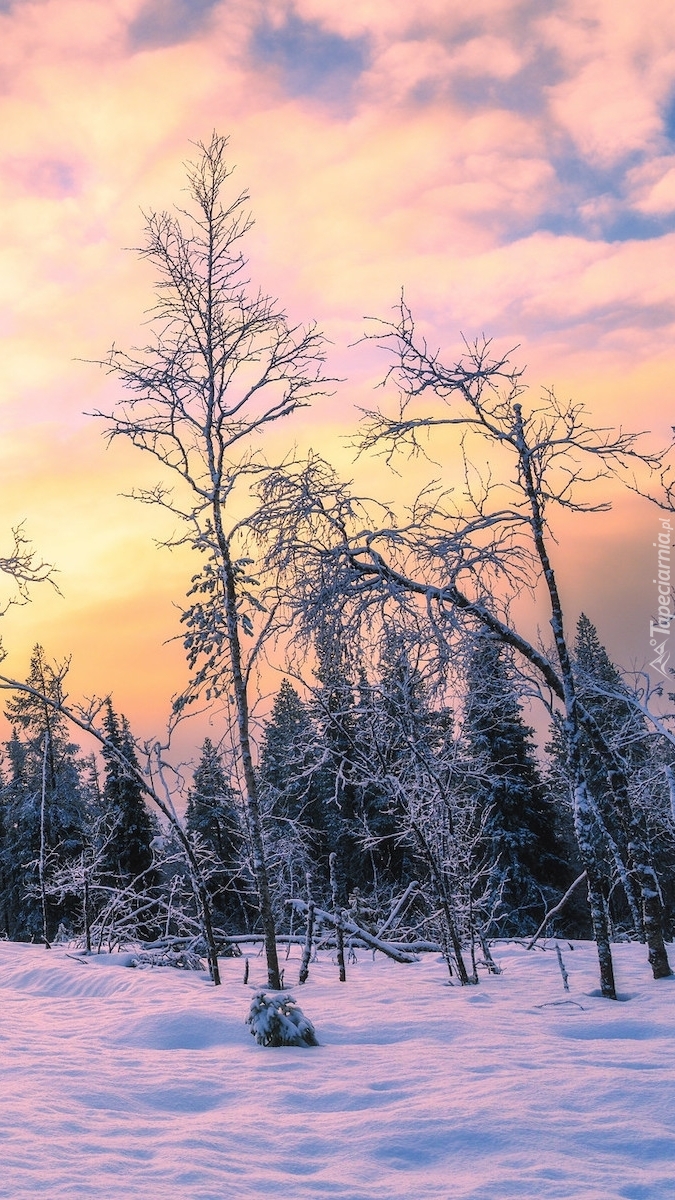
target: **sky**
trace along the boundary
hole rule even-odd
[[[229,136],[234,189],[248,188],[256,223],[247,240],[253,280],[281,299],[294,321],[316,320],[331,340],[328,370],[345,381],[291,432],[350,470],[346,440],[355,426],[355,405],[370,405],[383,366],[371,347],[353,347],[368,316],[389,316],[402,288],[427,337],[452,357],[461,339],[486,333],[500,350],[512,348],[536,394],[543,385],[584,402],[601,425],[619,421],[665,440],[673,421],[675,283],[675,8],[665,0],[621,1],[417,0],[363,0],[357,5],[295,0],[0,0],[0,554],[21,520],[39,554],[57,566],[60,595],[43,585],[27,607],[10,609],[1,622],[8,669],[24,676],[35,641],[58,660],[72,654],[71,695],[109,693],[144,737],[162,730],[172,695],[185,680],[177,616],[192,564],[153,545],[162,534],[155,515],[124,497],[137,483],[149,480],[148,467],[130,447],[107,448],[100,423],[85,414],[119,399],[119,387],[93,364],[111,347],[138,344],[153,296],[151,270],[130,249],[142,241],[143,213],[181,204],[185,162],[214,129]],[[645,502],[619,495],[612,514],[582,518],[568,526],[556,560],[571,622],[583,607],[616,661],[627,667],[648,661],[658,512]],[[380,495],[390,499],[397,486],[381,466],[369,467]]]

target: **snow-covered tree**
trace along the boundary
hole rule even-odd
[[[268,470],[259,441],[269,425],[288,416],[323,391],[324,340],[314,327],[293,326],[276,300],[249,286],[241,241],[251,224],[246,193],[227,198],[227,139],[214,133],[208,145],[200,144],[198,159],[187,167],[189,198],[177,213],[149,213],[145,241],[141,254],[158,273],[149,344],[128,354],[114,347],[104,365],[121,383],[127,395],[105,417],[111,438],[124,437],[159,464],[162,477],[157,486],[137,492],[140,499],[170,513],[180,526],[174,542],[190,546],[200,557],[183,616],[185,649],[192,674],[189,688],[176,703],[177,713],[196,697],[229,697],[231,733],[250,843],[260,918],[264,930],[269,986],[279,990],[281,982],[250,725],[252,670],[273,621],[274,606],[261,600],[261,579],[251,555],[250,521],[242,516],[259,505],[252,491]]]
[[[622,804],[605,787],[606,764],[587,737],[584,744],[584,759],[587,778],[610,838],[612,852],[609,861],[611,879],[619,884],[629,911],[621,911],[614,888],[612,899],[620,919],[627,920],[635,935],[644,940],[645,934],[636,859],[644,860],[648,867],[669,880],[672,893],[673,861],[673,836],[668,787],[664,767],[670,757],[667,746],[649,733],[646,719],[634,702],[634,689],[612,662],[592,622],[582,613],[577,624],[574,659],[580,697],[618,759],[626,776],[627,788]]]
[[[565,890],[572,880],[565,863],[565,846],[557,831],[559,823],[554,805],[545,786],[536,758],[532,730],[524,721],[518,694],[517,681],[505,655],[503,644],[484,631],[473,638],[466,666],[463,735],[473,768],[471,783],[480,835],[477,841],[478,854],[492,866],[492,886],[494,890],[493,918],[499,931],[511,934],[533,933],[554,896]]]
[[[47,872],[77,856],[84,845],[87,798],[77,757],[78,746],[71,744],[66,734],[66,722],[42,696],[58,702],[60,695],[60,671],[47,661],[41,646],[37,645],[33,651],[27,683],[33,692],[15,695],[7,704],[6,715],[13,727],[13,736],[6,746],[8,770],[3,793],[5,834],[3,853],[6,894],[6,923],[15,939],[42,937],[49,943],[60,922],[69,916],[68,905],[58,906],[39,894]]]
[[[357,729],[351,749],[350,769],[367,801],[361,846],[377,854],[388,847],[398,856],[399,877],[396,881],[391,856],[389,860],[390,881],[401,890],[416,877],[425,903],[420,918],[429,922],[429,931],[441,940],[451,973],[456,973],[463,984],[471,981],[464,957],[472,936],[473,916],[471,906],[475,890],[471,874],[470,822],[465,821],[466,808],[459,799],[464,775],[457,743],[452,734],[452,715],[442,706],[433,708],[420,667],[410,661],[410,641],[399,631],[386,628],[379,646],[370,656],[373,666],[360,685],[361,700]]]
[[[107,740],[102,749],[105,773],[101,799],[101,805],[108,818],[109,833],[107,837],[104,863],[107,870],[121,885],[128,886],[132,880],[139,882],[135,886],[149,891],[157,881],[153,868],[153,854],[151,844],[158,831],[158,826],[147,808],[136,773],[139,766],[134,741],[126,718],[117,716],[109,699],[106,704],[103,725]]]
[[[283,679],[268,720],[264,725],[258,771],[264,815],[266,841],[277,901],[281,907],[287,897],[304,891],[307,875],[311,875],[311,885],[319,898],[325,898],[328,884],[328,832],[332,816],[326,809],[326,779],[322,761],[323,755],[317,728],[299,694],[287,679]],[[284,910],[279,907],[280,918]]]
[[[365,413],[359,451],[384,455],[389,462],[401,452],[423,454],[428,439],[436,438],[440,456],[455,438],[448,462],[460,460],[460,476],[429,480],[405,513],[359,498],[318,455],[300,469],[281,469],[263,482],[266,530],[278,532],[269,552],[295,572],[288,596],[308,624],[322,611],[339,604],[342,622],[357,632],[382,614],[391,621],[417,621],[443,661],[468,631],[487,630],[515,652],[545,704],[561,704],[573,787],[573,818],[578,850],[585,872],[603,996],[616,998],[610,936],[601,876],[609,844],[598,819],[598,806],[584,775],[582,743],[587,736],[605,762],[605,790],[625,812],[628,786],[622,765],[578,695],[562,599],[554,566],[549,521],[551,511],[582,512],[605,507],[603,501],[582,492],[605,478],[623,478],[634,487],[636,472],[659,474],[664,470],[664,453],[643,451],[638,435],[589,425],[583,405],[559,401],[553,390],[531,403],[525,402],[522,374],[505,356],[495,356],[486,338],[467,345],[457,360],[446,364],[418,333],[409,307],[401,300],[398,318],[377,324],[371,336],[392,355],[386,380],[398,390],[397,404]],[[634,820],[631,824],[631,867],[637,880],[652,972],[658,979],[672,974],[663,937],[663,912],[657,881]],[[545,596],[554,644],[550,654],[531,641],[516,618],[512,601],[529,593]]]
[[[202,745],[200,759],[194,774],[186,811],[186,828],[198,852],[202,854],[216,921],[241,929],[247,929],[252,916],[252,895],[254,881],[250,874],[245,873],[243,864],[245,839],[241,821],[241,802],[225,772],[221,756],[210,739],[206,738]]]

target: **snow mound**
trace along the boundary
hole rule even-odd
[[[230,1043],[234,1040],[233,1022],[217,1015],[192,1008],[183,1008],[180,1013],[172,1014],[161,1013],[143,1017],[126,1025],[124,1032],[119,1034],[119,1042],[134,1048],[162,1051],[189,1050],[194,1051],[205,1050]]]
[[[39,947],[44,959],[38,966],[7,965],[0,959],[0,989],[38,997],[64,998],[104,998],[125,993],[133,988],[133,982],[117,971],[93,971],[89,965],[93,960],[87,959],[70,959],[53,954]],[[34,952],[38,947],[30,947]]]

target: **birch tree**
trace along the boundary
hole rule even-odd
[[[147,214],[144,243],[139,252],[157,271],[156,303],[150,314],[151,340],[145,347],[126,352],[113,347],[104,365],[121,383],[127,395],[104,417],[110,439],[123,438],[158,462],[162,475],[155,487],[135,491],[138,500],[167,511],[178,523],[178,531],[167,545],[189,545],[201,558],[183,615],[185,648],[192,673],[190,687],[175,705],[178,712],[195,697],[222,698],[229,706],[266,951],[269,987],[279,990],[281,982],[251,737],[251,678],[257,655],[274,622],[274,610],[265,606],[262,585],[247,544],[247,512],[252,486],[269,472],[259,441],[269,426],[283,420],[322,391],[323,339],[314,326],[293,326],[277,302],[249,284],[241,243],[251,224],[245,192],[227,200],[225,187],[232,172],[226,161],[226,139],[215,134],[208,145],[198,144],[199,158],[186,166],[190,209]]]

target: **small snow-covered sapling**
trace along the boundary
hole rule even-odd
[[[292,996],[286,993],[258,991],[254,996],[246,1022],[250,1027],[250,1031],[260,1045],[273,1047],[282,1046],[316,1046],[318,1043],[313,1025],[304,1015]]]

